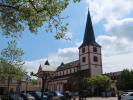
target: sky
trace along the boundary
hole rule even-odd
[[[73,61],[79,59],[78,48],[82,42],[84,34],[85,28],[88,9],[88,6],[91,14],[93,26],[95,34],[96,40],[102,47],[102,55],[103,73],[120,71],[126,68],[132,69],[133,67],[133,29],[133,0],[83,0],[79,3],[77,3],[69,5],[61,14],[63,16],[70,16],[64,21],[69,23],[67,35],[72,38],[71,39],[70,41],[62,40],[56,40],[54,37],[55,33],[46,33],[44,27],[39,28],[38,33],[37,35],[33,34],[27,29],[23,32],[23,34],[22,38],[18,40],[18,46],[22,48],[23,49],[25,53],[23,57],[24,61],[25,61],[24,68],[29,72],[34,71],[32,72],[37,72],[38,69],[40,64],[45,63],[46,60],[49,60],[50,64],[50,66],[54,69],[55,69],[63,62],[65,63]],[[0,35],[0,50],[2,50],[2,48],[6,47],[7,43],[7,39]]]

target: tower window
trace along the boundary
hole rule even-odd
[[[85,53],[85,48],[86,47],[82,48],[82,53]]]
[[[98,60],[97,55],[96,57],[95,55],[93,59],[96,63]]]
[[[68,74],[68,70],[66,70],[66,74]]]
[[[93,52],[97,52],[97,48],[95,47],[93,47]]]
[[[86,61],[86,57],[83,57],[82,60],[82,62],[85,62]]]

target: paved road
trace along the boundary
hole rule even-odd
[[[104,98],[98,97],[94,97],[92,98],[88,98],[85,100],[117,100],[117,97],[112,97]],[[80,100],[78,98],[75,100]]]

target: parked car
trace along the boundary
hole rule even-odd
[[[36,100],[40,100],[41,98],[41,92],[35,91],[37,92],[29,92],[27,93],[31,95],[36,98],[34,99]],[[43,100],[47,100],[47,96],[45,95],[43,95]]]
[[[13,94],[9,95],[9,99],[12,100],[17,100],[15,99],[19,98],[19,100],[36,100],[34,99],[36,98],[31,95],[27,93],[27,95],[23,93],[22,93],[18,95]]]
[[[21,95],[11,94],[9,96],[9,100],[14,100],[18,99],[21,100],[25,100]],[[7,97],[8,99],[8,96]],[[6,100],[6,99],[5,98],[5,100]]]
[[[43,94],[43,100],[47,100],[47,98],[48,100],[47,95]],[[41,96],[41,92],[36,92],[36,93],[40,98]]]
[[[49,100],[65,100],[65,96],[60,92],[59,91],[55,91],[53,92],[49,92],[48,95]]]
[[[26,94],[22,93],[20,96],[25,100],[35,100],[35,97],[34,97],[28,93]]]
[[[133,100],[133,92],[123,92],[123,94],[121,96],[121,100]]]
[[[66,99],[71,99],[73,96],[72,92],[68,91],[63,91],[65,92],[61,92],[64,96]]]

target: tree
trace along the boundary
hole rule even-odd
[[[55,39],[65,38],[64,37],[67,30],[67,23],[63,23],[64,18],[62,18],[60,14],[70,3],[74,2],[78,2],[81,0],[0,0],[0,27],[3,32],[2,34],[8,37],[17,37],[21,36],[21,32],[24,30],[25,26],[28,26],[29,30],[33,33],[37,33],[38,28],[44,25],[45,23],[45,31],[48,32],[56,31]]]
[[[7,80],[8,96],[10,91],[9,92],[9,88],[11,80],[17,80],[15,81],[20,82],[23,76],[24,76],[24,72],[26,72],[21,68],[23,67],[16,67],[6,62],[2,61],[0,63],[0,77],[2,77],[6,80]]]
[[[23,54],[23,51],[19,48],[16,47],[16,42],[17,41],[13,40],[9,42],[8,43],[8,47],[2,50],[0,60],[0,77],[2,77],[7,78],[8,92],[9,95],[9,88],[10,82],[11,80],[15,80],[19,82],[21,82],[21,80],[24,75],[25,71],[22,67],[23,61],[22,62],[21,58]]]
[[[33,85],[37,85],[37,79],[31,79],[32,86]]]
[[[95,88],[97,93],[97,97],[99,93],[99,92],[106,91],[110,89],[111,85],[111,79],[108,77],[104,75],[98,75],[91,78],[87,78],[89,79],[85,78],[84,81],[85,85],[86,83],[86,87],[91,88]]]
[[[124,69],[121,73],[120,76],[117,81],[117,86],[119,90],[132,90],[133,88],[133,71],[131,70],[130,72],[128,69]]]
[[[0,60],[1,60],[8,63],[9,64],[16,66],[20,66],[23,65],[24,62],[23,62],[21,58],[24,53],[22,49],[21,48],[17,48],[17,44],[15,40],[12,40],[8,42],[8,44],[7,48],[6,48],[2,50]]]

